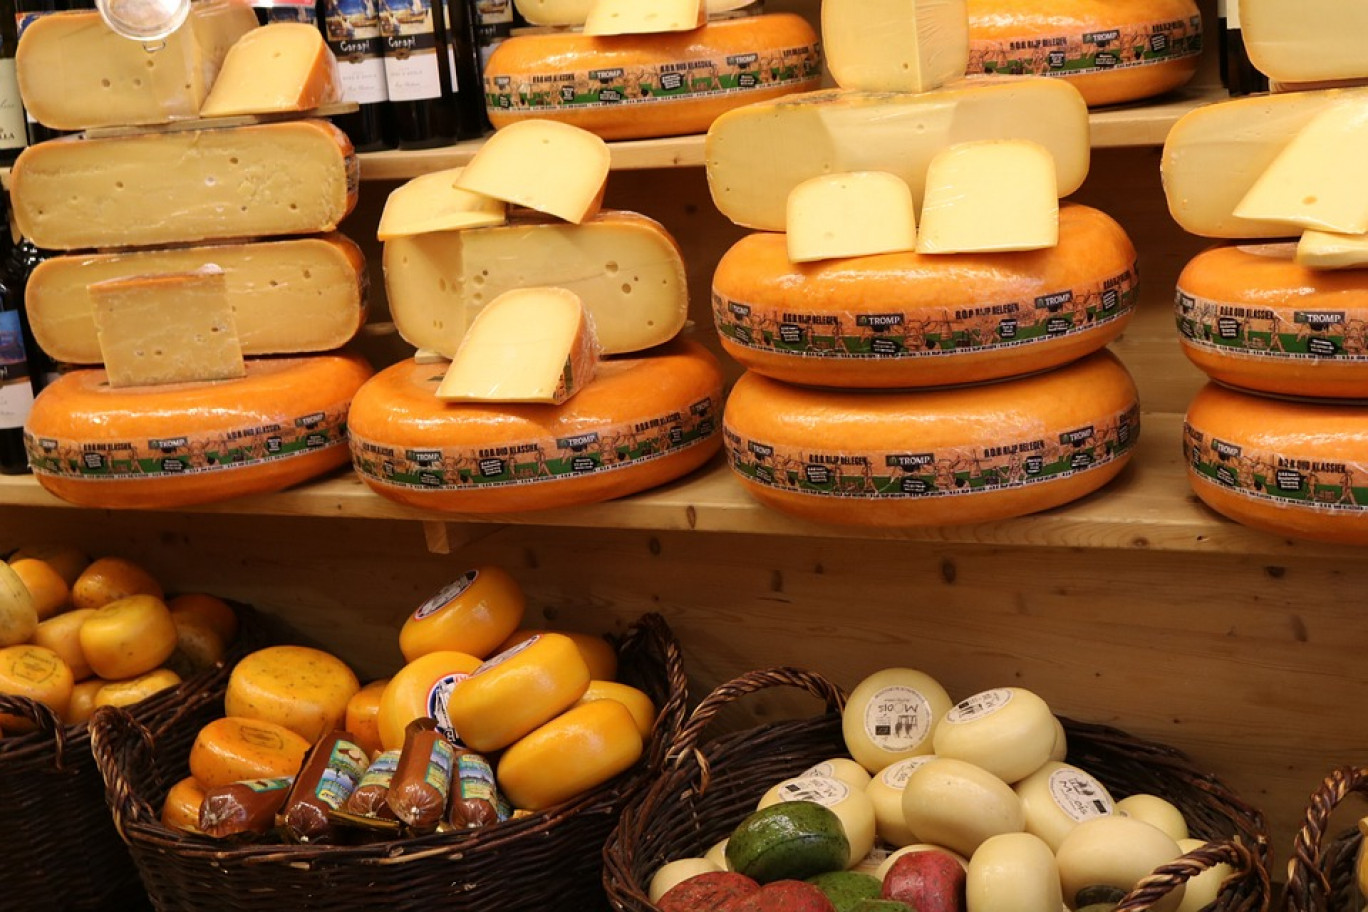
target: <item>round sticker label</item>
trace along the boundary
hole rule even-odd
[[[960,702],[947,713],[944,721],[953,724],[963,723],[985,718],[999,711],[1011,701],[1012,693],[1010,689],[1000,688],[981,692]]]
[[[1049,791],[1056,805],[1072,820],[1079,822],[1095,817],[1111,815],[1114,810],[1113,800],[1104,787],[1095,778],[1083,771],[1075,768],[1062,768],[1051,773],[1048,781]]]
[[[463,673],[452,673],[438,679],[430,690],[426,702],[427,714],[435,720],[438,731],[453,743],[460,743],[458,734],[450,720],[448,712],[448,705],[450,694],[457,684],[469,676]]]
[[[833,807],[848,798],[851,791],[849,786],[843,782],[834,778],[819,776],[805,776],[786,781],[778,787],[778,794],[781,802],[804,801],[816,803],[826,807]]]
[[[915,749],[930,736],[933,722],[931,708],[925,696],[915,688],[904,686],[893,686],[879,690],[867,706],[864,721],[867,734],[882,749],[897,752]]]
[[[924,755],[901,760],[884,769],[880,774],[880,779],[889,787],[899,790],[904,790],[910,777],[919,767],[934,759],[936,755]]]

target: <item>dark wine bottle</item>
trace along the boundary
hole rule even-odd
[[[14,58],[17,44],[17,23],[13,0],[0,0],[0,164],[7,165],[12,163],[28,142],[26,119],[17,81]]]
[[[474,6],[480,61],[480,72],[483,72],[494,49],[511,35],[514,29],[528,26],[527,21],[517,10],[513,0],[469,0]]]
[[[27,319],[26,290],[31,273],[44,260],[57,254],[52,251],[41,250],[25,237],[12,246],[0,272],[0,282],[9,290],[25,317],[21,318],[21,328],[24,334],[29,366],[29,374],[35,393],[39,393],[60,375],[60,367],[35,340]]]
[[[43,15],[50,13],[71,10],[94,9],[94,0],[14,0],[14,8],[16,23],[16,36],[22,36],[24,30],[31,21]],[[29,146],[66,134],[61,131],[52,129],[41,124],[26,115]]]
[[[396,125],[397,143],[400,149],[423,148],[451,144],[460,133],[459,112],[455,97],[444,0],[377,0],[382,34],[385,43],[384,58],[390,103]]]
[[[23,437],[23,429],[36,395],[31,378],[23,324],[23,311],[14,294],[5,284],[0,284],[0,474],[13,475],[28,472],[28,466]]]
[[[486,129],[486,116],[475,12],[469,0],[445,0],[448,46],[452,85],[458,111],[457,139],[471,139],[483,135]]]
[[[1269,87],[1268,78],[1250,62],[1244,42],[1240,25],[1239,0],[1218,0],[1217,7],[1219,35],[1219,59],[1222,82],[1231,96],[1240,96],[1267,91]]]
[[[336,116],[333,122],[347,134],[357,151],[366,152],[392,148],[396,142],[392,113],[389,104],[377,0],[318,0],[318,19],[327,43],[338,60],[344,101],[357,103],[358,112]]]

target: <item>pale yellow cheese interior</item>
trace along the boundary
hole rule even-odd
[[[457,180],[456,187],[525,207],[578,224],[598,211],[612,158],[606,143],[596,135],[571,125],[545,120],[526,120],[503,127],[488,138]]]
[[[1338,234],[1308,229],[1301,237],[1296,248],[1295,260],[1298,265],[1314,269],[1340,269],[1368,267],[1368,235],[1361,234],[1355,235]]]
[[[1055,246],[1058,242],[1058,194],[1055,165],[1046,147],[1026,140],[987,140],[953,145],[935,157],[928,168],[926,193],[917,243],[918,253],[941,254],[1036,250]]]
[[[838,85],[844,88],[877,91],[924,92],[963,76],[968,66],[969,40],[967,0],[824,0],[821,7],[823,48],[826,63]]]
[[[911,190],[901,178],[886,172],[853,172],[822,176],[805,181],[793,190],[788,200],[787,245],[789,259],[794,263],[915,250],[917,231]]]
[[[646,2],[639,0],[593,0],[587,12],[583,28],[584,35],[604,36],[688,31],[706,24],[708,12],[704,0],[653,0]]]
[[[458,168],[424,174],[410,180],[391,192],[386,201],[377,230],[377,238],[382,241],[398,237],[433,232],[500,225],[506,222],[506,204],[502,201],[458,187],[456,183],[464,169]]]
[[[342,99],[337,62],[317,27],[299,22],[273,22],[244,35],[231,49],[213,86],[200,111],[201,116],[210,117],[307,111]]]

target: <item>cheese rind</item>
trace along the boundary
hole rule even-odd
[[[612,700],[601,700],[574,706],[543,724],[508,747],[498,761],[497,776],[499,787],[515,806],[526,810],[541,811],[595,788],[632,767],[643,754],[644,743],[631,714],[625,706]]]
[[[1313,269],[1328,270],[1361,268],[1368,267],[1368,234],[1350,235],[1312,230],[1305,231],[1297,245],[1295,258],[1298,265]]]
[[[824,0],[821,10],[823,43],[828,67],[840,88],[897,92],[924,92],[965,75],[969,56],[969,24],[966,0]]]
[[[456,183],[465,169],[457,168],[420,175],[392,191],[388,197],[377,228],[377,238],[382,241],[424,233],[503,225],[506,221],[506,204],[502,201],[457,187]]]
[[[1308,82],[1368,77],[1368,62],[1363,53],[1363,43],[1368,33],[1368,4],[1338,0],[1299,0],[1295,4],[1283,0],[1241,0],[1239,13],[1243,39],[1251,63],[1272,80],[1280,82]]]
[[[199,111],[202,117],[299,112],[311,110],[342,99],[338,63],[315,25],[298,22],[271,22],[246,34],[229,50],[211,90]]]
[[[1023,140],[987,140],[953,145],[936,155],[928,166],[921,229],[916,243],[919,254],[981,253],[1045,249],[1058,244],[1058,197],[1055,168],[1048,149],[1036,143]]]
[[[661,33],[687,31],[699,28],[707,23],[708,11],[704,0],[658,0],[644,4],[637,0],[593,0],[586,14],[582,32],[588,36],[605,36]]]
[[[264,648],[247,655],[235,666],[229,679],[224,699],[225,711],[230,716],[274,723],[297,733],[311,744],[341,725],[347,704],[360,688],[359,680],[346,664],[331,654],[308,647],[284,645]]]
[[[820,176],[801,183],[790,194],[787,206],[787,243],[789,258],[794,263],[913,250],[916,245],[916,223],[911,191],[901,178],[885,172],[855,172]]]
[[[596,214],[600,207],[612,157],[604,141],[588,131],[563,123],[539,120],[506,125],[494,133],[456,179],[454,187],[522,206],[578,224]]]

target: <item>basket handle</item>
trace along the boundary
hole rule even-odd
[[[1157,868],[1134,887],[1113,912],[1146,912],[1154,907],[1177,887],[1221,863],[1229,864],[1234,871],[1229,879],[1248,877],[1252,874],[1261,879],[1263,888],[1258,895],[1263,896],[1271,895],[1268,871],[1259,863],[1254,851],[1238,839],[1212,842]]]
[[[65,771],[64,763],[67,744],[67,732],[65,724],[55,712],[45,704],[27,697],[0,694],[0,713],[22,717],[34,723],[37,731],[44,737],[52,737],[54,749],[54,769],[59,772]]]
[[[149,804],[136,793],[124,770],[152,766],[155,742],[152,733],[122,707],[104,706],[95,710],[89,723],[92,755],[105,783],[107,799],[115,827],[126,844],[130,842],[126,827],[130,822],[153,821],[158,818]]]
[[[1368,768],[1347,766],[1335,770],[1317,787],[1310,797],[1304,823],[1294,839],[1293,856],[1285,895],[1289,912],[1309,912],[1324,905],[1333,892],[1329,877],[1324,869],[1326,831],[1333,813],[1340,803],[1352,793],[1368,794]]]
[[[688,698],[687,681],[680,644],[664,617],[657,612],[649,612],[640,617],[626,632],[616,645],[620,653],[625,655],[636,649],[650,649],[652,645],[658,645],[663,652],[663,664],[666,674],[668,698],[656,711],[655,729],[665,732],[676,730],[686,715]],[[652,734],[647,767],[654,772],[664,767],[671,743],[666,737],[656,737]]]

